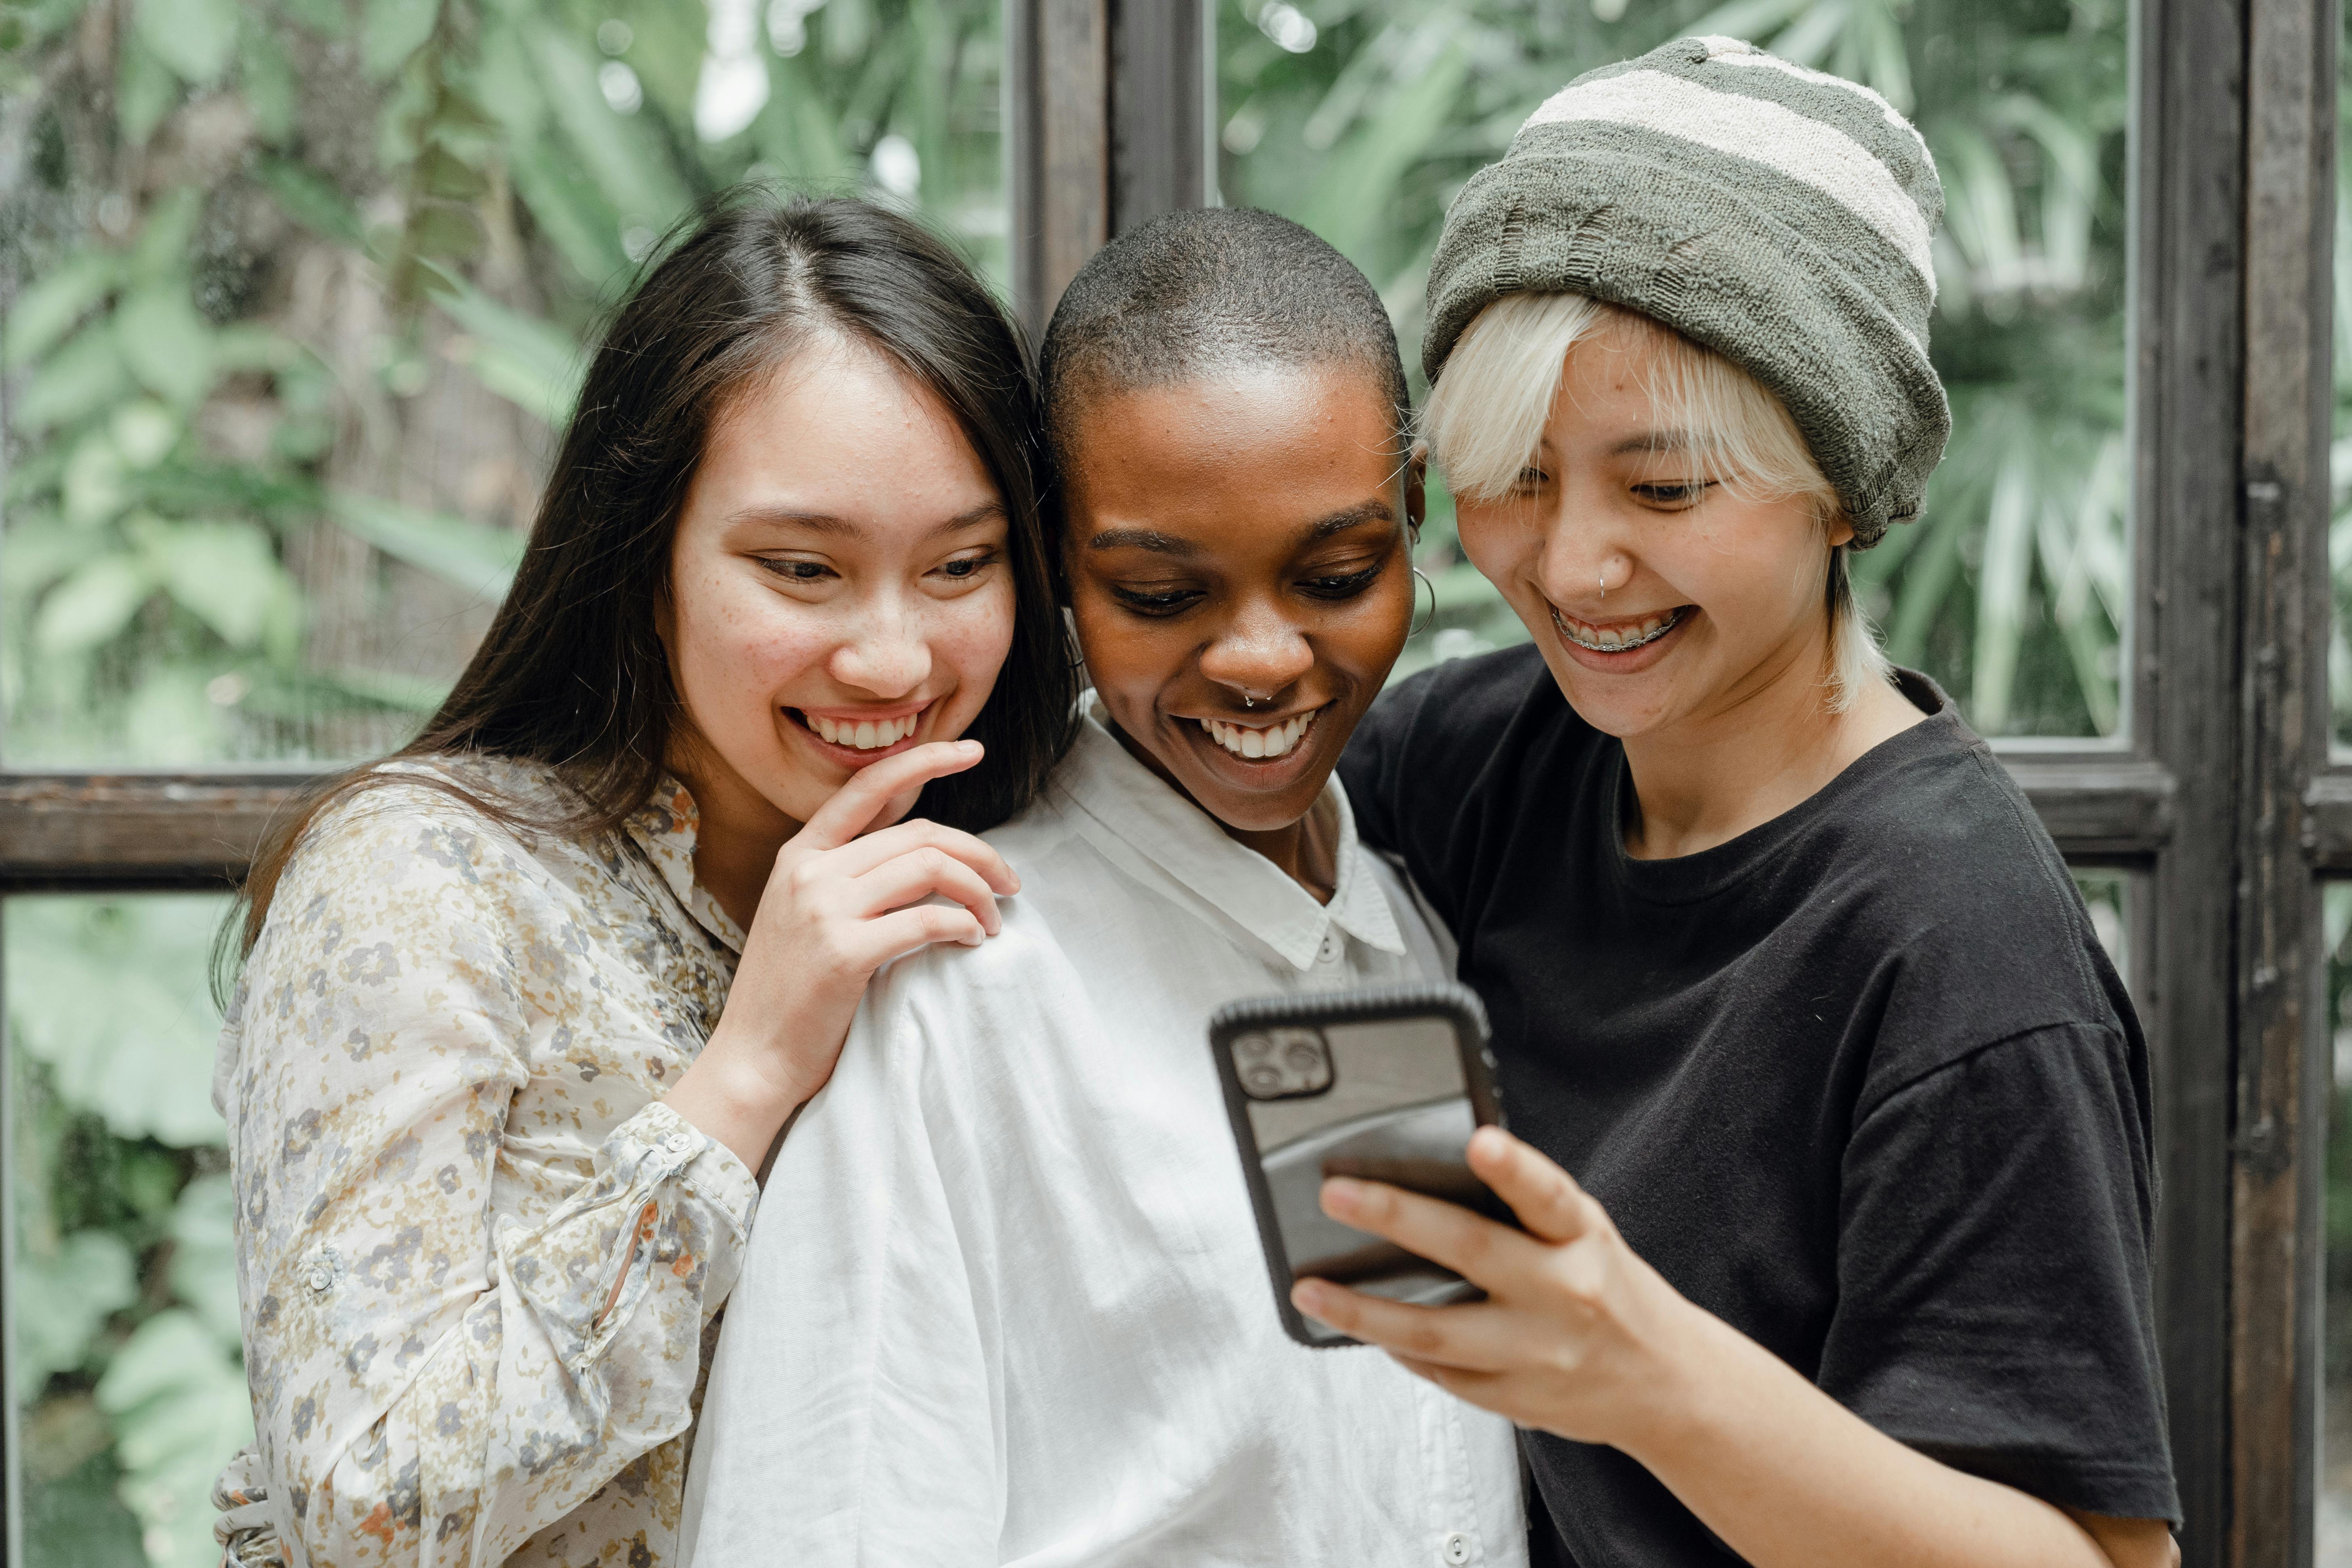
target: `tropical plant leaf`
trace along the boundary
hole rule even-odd
[[[158,584],[154,565],[142,555],[128,552],[97,557],[84,563],[43,601],[34,625],[34,644],[40,652],[56,658],[82,655],[119,636]]]
[[[174,1299],[186,1305],[226,1353],[240,1353],[241,1320],[235,1239],[235,1200],[231,1178],[225,1173],[194,1177],[182,1191],[168,1227],[173,1243],[170,1282]]]
[[[362,243],[362,227],[353,204],[333,182],[299,163],[287,159],[262,159],[256,165],[255,174],[288,216],[321,237],[355,247]]]
[[[162,62],[192,86],[205,86],[216,79],[226,67],[236,47],[238,18],[237,0],[139,0],[135,17],[140,38]]]
[[[156,561],[163,586],[173,600],[197,616],[232,647],[247,651],[259,645],[272,607],[287,580],[268,532],[256,524],[230,521],[158,522],[142,531],[141,542]]]
[[[191,304],[185,285],[168,283],[144,288],[124,300],[115,313],[116,337],[123,360],[141,383],[168,401],[184,406],[194,405],[211,384],[214,374],[213,331]]]
[[[10,1288],[16,1313],[13,1370],[18,1404],[28,1403],[54,1373],[79,1367],[89,1359],[94,1340],[109,1318],[135,1302],[138,1293],[134,1258],[122,1238],[103,1230],[80,1230],[51,1252],[20,1246]]]
[[[526,542],[522,536],[443,515],[429,513],[352,492],[337,492],[330,501],[331,513],[341,525],[391,556],[435,574],[486,598],[501,599],[510,586]]]
[[[13,409],[18,428],[36,437],[59,426],[72,424],[131,392],[132,377],[119,350],[110,322],[97,321],[85,328],[39,366]]]
[[[89,310],[107,297],[120,274],[116,258],[100,249],[81,250],[21,290],[6,316],[5,355],[0,362],[12,370],[35,362],[62,340]]]
[[[212,1536],[211,1484],[220,1469],[253,1436],[250,1399],[239,1363],[225,1355],[193,1313],[173,1308],[146,1320],[116,1354],[96,1389],[97,1402],[113,1424],[124,1475],[118,1490],[141,1522],[150,1568],[215,1568],[220,1554]]]
[[[391,75],[430,37],[439,15],[440,0],[366,0],[365,19],[361,37],[361,56],[363,71],[378,81]]]
[[[474,340],[469,364],[483,384],[559,430],[568,421],[584,373],[584,352],[575,339],[550,321],[516,311],[446,272],[439,274],[433,289],[437,302]]]
[[[225,1129],[210,1102],[211,1068],[220,1019],[209,990],[209,961],[224,900],[215,896],[147,895],[135,900],[42,899],[12,903],[5,931],[11,1038],[34,1060],[48,1063],[58,1096],[71,1108],[100,1116],[116,1134],[131,1139],[152,1137],[179,1148],[219,1144]]]
[[[688,207],[692,196],[664,153],[643,126],[618,114],[606,104],[587,53],[565,35],[544,24],[530,32],[530,53],[541,68],[554,114],[595,181],[624,222],[658,230]]]

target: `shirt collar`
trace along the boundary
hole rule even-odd
[[[694,875],[694,854],[698,834],[698,808],[686,785],[665,773],[647,803],[625,821],[624,828],[644,850],[682,907],[714,937],[740,955],[745,934]]]
[[[1312,967],[1329,928],[1335,925],[1373,948],[1399,956],[1407,952],[1394,915],[1358,839],[1351,806],[1335,773],[1313,809],[1333,813],[1337,822],[1336,887],[1329,903],[1320,903],[1272,862],[1230,837],[1216,821],[1134,757],[1107,728],[1108,713],[1089,692],[1077,742],[1053,778],[1054,792],[1125,846],[1306,973]]]

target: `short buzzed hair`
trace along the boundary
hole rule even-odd
[[[1078,270],[1055,310],[1040,355],[1045,416],[1056,451],[1066,462],[1077,414],[1091,399],[1268,364],[1360,366],[1392,407],[1400,458],[1410,441],[1411,397],[1392,325],[1376,289],[1352,263],[1313,232],[1290,220],[1253,208],[1209,208],[1162,214],[1114,239]]]

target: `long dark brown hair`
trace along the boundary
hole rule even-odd
[[[1016,590],[1014,637],[992,694],[966,733],[987,748],[980,765],[927,785],[916,809],[938,821],[973,830],[994,826],[1027,805],[1075,736],[1076,679],[1053,591],[1042,426],[1027,346],[1019,328],[955,251],[914,221],[865,202],[737,188],[690,218],[621,305],[591,363],[514,584],[470,664],[424,730],[400,751],[323,782],[271,832],[245,885],[241,949],[251,951],[285,868],[320,812],[382,780],[381,761],[472,752],[547,764],[569,788],[571,803],[553,811],[484,797],[438,775],[394,775],[449,792],[509,826],[583,839],[611,831],[652,796],[680,707],[656,616],[669,589],[670,544],[678,513],[717,415],[734,392],[788,361],[817,333],[835,332],[877,351],[947,405],[998,487],[1010,518],[1007,560]]]

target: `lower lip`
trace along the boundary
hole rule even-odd
[[[1309,772],[1318,745],[1323,710],[1318,709],[1316,720],[1296,743],[1278,758],[1250,759],[1230,751],[1216,742],[1193,718],[1175,721],[1197,751],[1206,757],[1222,776],[1252,790],[1277,789],[1287,786]]]
[[[924,722],[931,710],[927,708],[919,712],[916,731],[886,747],[861,749],[824,740],[796,710],[782,710],[788,722],[805,742],[819,754],[846,771],[855,772],[879,761],[900,753],[924,742]]]
[[[1654,639],[1633,649],[1603,653],[1585,647],[1572,639],[1556,618],[1554,628],[1558,644],[1575,663],[1593,671],[1616,675],[1636,674],[1652,667],[1665,657],[1696,616],[1695,607],[1685,607],[1674,626]]]

